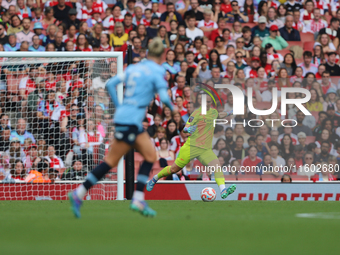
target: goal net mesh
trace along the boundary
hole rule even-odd
[[[105,87],[107,80],[117,74],[117,58],[1,58],[0,63],[1,72],[0,77],[0,173],[0,200],[53,199],[66,199],[67,192],[77,186],[97,164],[101,162],[108,151],[110,142],[114,134],[113,118],[115,107],[109,97]],[[87,198],[92,199],[115,199],[117,194],[117,170],[113,169],[103,178],[106,182],[95,186]]]

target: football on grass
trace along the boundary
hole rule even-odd
[[[201,199],[205,202],[211,202],[215,200],[216,198],[216,193],[214,189],[210,187],[208,187],[204,188],[201,192]]]

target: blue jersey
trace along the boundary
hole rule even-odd
[[[137,64],[128,66],[124,74],[122,75],[117,75],[109,80],[106,85],[107,88],[112,99],[116,106],[116,110],[114,118],[115,123],[126,125],[136,125],[141,132],[143,129],[142,122],[146,116],[146,109],[157,92],[159,94],[161,101],[171,109],[172,107],[170,99],[167,93],[167,83],[165,79],[165,72],[164,68],[152,61],[147,60]],[[116,92],[116,86],[121,82],[125,82],[125,91],[123,103],[119,105]]]

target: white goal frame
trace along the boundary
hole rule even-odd
[[[123,74],[123,52],[67,52],[63,51],[57,52],[24,52],[18,51],[16,52],[0,52],[0,58],[65,58],[63,59],[72,58],[117,58],[117,74]],[[117,169],[117,195],[116,200],[124,200],[124,175],[123,158],[121,158],[118,164]],[[118,100],[121,104],[123,99],[123,83],[120,83],[117,87],[117,94]],[[115,184],[115,181],[110,182]]]

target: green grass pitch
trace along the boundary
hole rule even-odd
[[[171,255],[184,254],[231,254],[235,255],[246,254],[259,255],[296,254],[339,254],[338,247],[340,228],[340,221],[339,202],[299,202],[241,201],[216,201],[212,203],[206,203],[199,201],[149,201],[150,206],[158,212],[157,218],[144,218],[139,214],[128,209],[129,201],[86,201],[82,209],[82,219],[75,219],[71,213],[68,201],[0,201],[0,254],[7,255],[15,254],[36,255],[73,254],[77,255],[132,254],[167,254]],[[294,215],[301,213],[328,213],[333,211],[338,216],[330,219],[312,218],[299,218]]]

